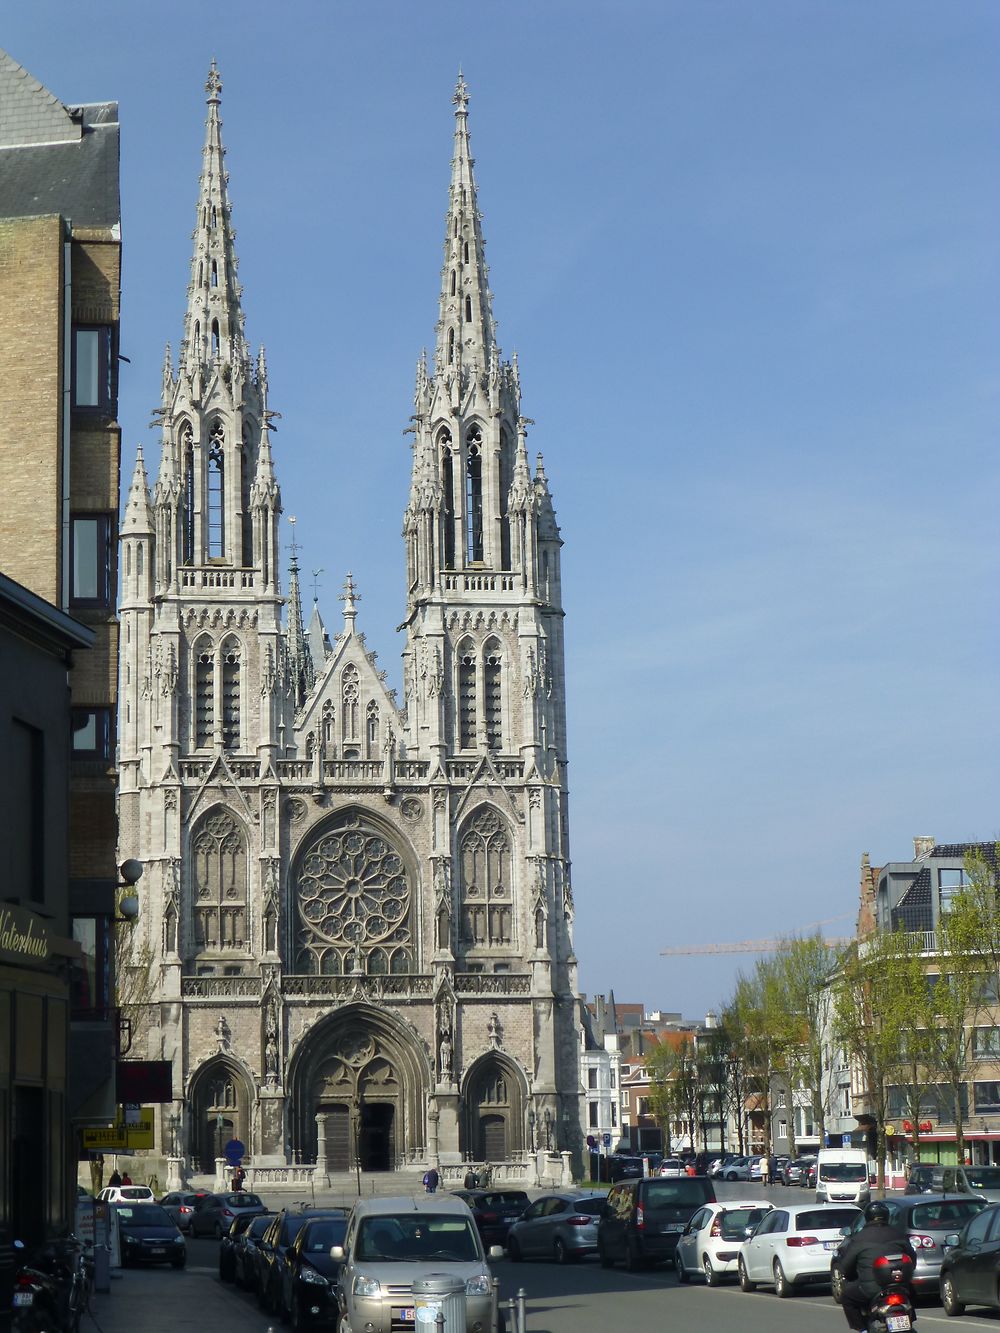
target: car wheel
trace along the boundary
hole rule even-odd
[[[634,1243],[630,1241],[626,1244],[625,1259],[625,1267],[626,1271],[633,1273],[641,1270],[644,1266],[643,1259]]]
[[[341,1315],[340,1319],[337,1326],[337,1333],[352,1333],[351,1327],[348,1319],[346,1315]]]
[[[942,1304],[946,1315],[953,1317],[961,1316],[965,1310],[965,1304],[958,1299],[952,1274],[950,1272],[942,1275],[940,1281],[940,1289]]]
[[[786,1299],[792,1295],[793,1288],[785,1273],[779,1260],[775,1260],[773,1270],[775,1293],[779,1298]]]
[[[554,1239],[553,1248],[555,1262],[561,1265],[565,1265],[570,1262],[572,1257],[563,1239],[559,1237]]]
[[[725,1180],[730,1181],[736,1181],[737,1177],[736,1173],[727,1173],[724,1178]]]
[[[603,1245],[599,1243],[598,1250],[600,1264],[602,1268],[609,1269],[613,1267],[614,1261],[608,1253]]]
[[[703,1270],[706,1283],[710,1287],[716,1287],[721,1285],[721,1276],[713,1266],[710,1258],[707,1254],[703,1256]]]
[[[522,1250],[516,1238],[512,1236],[508,1238],[508,1256],[511,1261],[516,1262],[520,1262],[522,1258]]]
[[[843,1274],[839,1267],[831,1267],[831,1292],[832,1298],[837,1305],[842,1304],[843,1292],[845,1283],[845,1279]]]
[[[741,1255],[738,1260],[738,1277],[740,1289],[744,1292],[753,1292],[756,1288],[756,1283],[750,1280],[744,1259]]]
[[[689,1275],[684,1265],[681,1253],[679,1247],[674,1251],[674,1268],[679,1283],[686,1283],[689,1281]]]

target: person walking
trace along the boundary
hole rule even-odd
[[[423,1178],[423,1182],[425,1189],[428,1194],[435,1194],[439,1183],[439,1173],[433,1166],[425,1174]]]
[[[763,1155],[760,1160],[760,1176],[761,1184],[766,1187],[769,1183],[770,1179],[770,1161],[768,1155]]]

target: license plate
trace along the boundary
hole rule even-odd
[[[685,1224],[677,1222],[665,1225],[661,1230],[665,1233],[678,1233],[683,1231]]]
[[[841,1242],[834,1240],[829,1240],[824,1243],[824,1248],[829,1251],[838,1249]]]
[[[161,1256],[166,1254],[166,1249],[162,1247],[153,1247],[151,1251],[153,1255]]]
[[[886,1321],[888,1333],[904,1333],[911,1328],[911,1321],[908,1315],[902,1315],[888,1316]]]
[[[33,1305],[34,1295],[32,1291],[16,1291],[13,1296],[13,1307],[27,1307]]]
[[[403,1308],[401,1312],[401,1318],[403,1322],[415,1323],[415,1308],[413,1307]]]

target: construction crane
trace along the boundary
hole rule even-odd
[[[797,941],[793,938],[780,938],[778,939],[746,940],[737,942],[718,942],[702,945],[668,947],[661,950],[661,956],[699,955],[733,953],[763,953],[778,952],[790,949]],[[822,940],[824,944],[830,947],[841,947],[853,942],[854,937],[836,937]],[[808,932],[815,928],[847,918],[851,914],[847,913],[836,917],[813,923],[804,930]]]

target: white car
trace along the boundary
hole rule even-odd
[[[679,1281],[686,1282],[695,1274],[702,1276],[709,1287],[719,1285],[726,1275],[735,1276],[741,1247],[743,1243],[773,1206],[768,1200],[758,1199],[707,1204],[692,1217],[679,1238],[674,1257],[675,1270]]]
[[[790,1297],[795,1286],[818,1282],[829,1282],[832,1256],[843,1241],[842,1228],[851,1226],[859,1210],[852,1205],[829,1205],[806,1204],[772,1209],[742,1246],[738,1261],[739,1285],[744,1292],[751,1292],[759,1285],[772,1285],[779,1297]]]
[[[661,1163],[658,1173],[661,1177],[682,1177],[686,1175],[686,1169],[683,1162],[676,1158],[668,1158]]]
[[[101,1190],[97,1197],[99,1201],[117,1204],[140,1203],[155,1203],[155,1198],[153,1192],[148,1186],[134,1185],[123,1185],[119,1186],[109,1186]]]
[[[752,1158],[745,1156],[741,1156],[728,1163],[718,1172],[718,1177],[728,1181],[744,1180],[749,1181]]]

